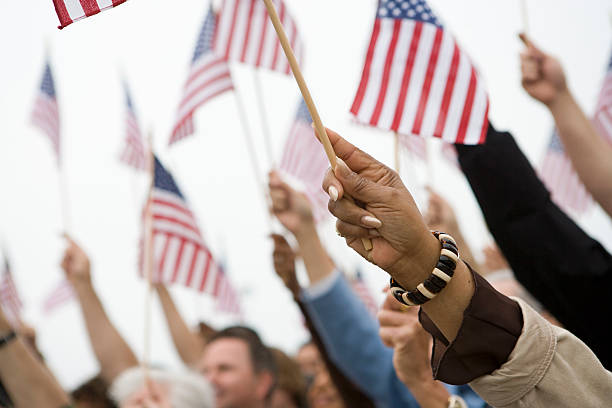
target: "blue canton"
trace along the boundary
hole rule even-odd
[[[40,88],[41,92],[54,99],[56,96],[54,84],[49,63],[46,63],[45,70],[43,75],[43,79]]]
[[[130,94],[128,89],[126,85],[124,83],[124,87],[125,93],[127,106],[129,110],[133,112],[134,111],[132,102]]]
[[[442,26],[433,12],[424,0],[379,0],[379,4],[377,14],[377,18],[407,19],[414,20],[418,22],[433,24],[442,29]]]
[[[176,195],[182,199],[184,199],[183,195],[178,188],[172,176],[163,166],[156,155],[155,157],[155,165],[154,186],[156,189],[160,189],[172,193]]]
[[[564,153],[564,148],[560,140],[556,129],[554,129],[551,138],[548,148],[551,151],[560,153]]]
[[[608,66],[608,72],[611,72],[612,70],[612,53],[611,56]]]
[[[305,102],[302,98],[296,114],[296,121],[300,121],[305,122],[309,125],[312,123],[312,119]]]
[[[202,55],[211,51],[212,49],[212,43],[216,25],[216,20],[214,12],[211,6],[205,18],[200,34],[198,38],[193,57],[192,63],[199,59]]]

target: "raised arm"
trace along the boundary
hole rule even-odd
[[[155,288],[158,294],[162,307],[171,335],[175,347],[180,357],[184,364],[190,367],[194,367],[197,363],[202,355],[205,346],[203,338],[198,334],[192,331],[187,325],[180,314],[169,292],[165,286],[161,284],[157,284]]]
[[[70,403],[69,398],[47,368],[34,356],[29,348],[21,338],[13,336],[13,332],[0,307],[0,339],[0,365],[0,378],[16,407],[58,408],[66,406]]]
[[[560,137],[578,175],[592,196],[612,218],[612,185],[610,181],[612,177],[612,145],[599,135],[591,121],[585,114],[576,101],[568,87],[563,70],[558,60],[540,50],[530,40],[526,49],[521,55],[522,84],[528,94],[545,105],[552,114]],[[522,41],[527,42],[526,37],[521,34]]]
[[[91,282],[90,263],[86,254],[75,242],[67,237],[68,245],[62,263],[62,267],[74,288],[78,298],[92,348],[100,366],[100,377],[109,384],[121,373],[128,368],[138,365],[137,359],[129,346],[122,337],[109,319],[98,296]]]

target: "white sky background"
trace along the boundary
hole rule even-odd
[[[191,204],[213,252],[225,254],[231,279],[239,290],[247,324],[256,328],[268,343],[292,352],[307,338],[298,311],[272,269],[268,223],[263,201],[250,168],[232,93],[224,94],[196,114],[196,135],[168,150],[166,146],[180,92],[208,1],[132,0],[117,8],[76,23],[60,32],[51,0],[0,1],[0,56],[0,235],[10,255],[17,284],[26,305],[25,317],[38,331],[39,343],[52,369],[64,386],[71,388],[98,371],[76,303],[71,302],[48,317],[40,313],[44,296],[63,278],[59,265],[63,249],[58,176],[49,139],[29,124],[29,116],[42,75],[46,43],[49,47],[61,112],[63,152],[70,204],[70,232],[92,257],[94,283],[113,322],[140,356],[143,346],[144,283],[135,276],[140,207],[146,179],[117,161],[124,134],[125,105],[119,72],[127,78],[142,128],[153,132],[158,153],[172,171]],[[305,75],[325,124],[388,164],[393,162],[393,144],[391,134],[350,124],[348,111],[357,86],[375,12],[375,0],[286,0],[298,23],[306,46]],[[539,163],[553,124],[545,108],[531,100],[521,89],[518,56],[521,46],[515,36],[522,26],[518,1],[463,0],[430,0],[430,4],[471,55],[489,84],[492,119],[498,128],[511,130],[533,163]],[[610,50],[612,1],[530,0],[530,29],[535,42],[562,59],[574,94],[589,113],[594,107]],[[453,200],[466,236],[478,250],[490,240],[473,198],[463,178],[438,159],[433,178],[435,187]],[[300,95],[292,78],[263,72],[264,98],[278,159]],[[210,301],[178,287],[173,292],[182,312],[192,324],[200,317],[220,328],[235,321],[212,310]],[[251,69],[232,66],[236,84],[250,109],[249,119],[258,147],[260,163],[265,159]],[[153,313],[152,360],[161,365],[180,366],[156,301]],[[421,205],[427,197],[422,187],[428,175],[424,167],[404,151],[402,176]],[[360,262],[334,233],[331,221],[321,228],[334,256],[348,269]],[[598,208],[579,220],[587,231],[610,245],[611,223]],[[369,285],[377,293],[387,275],[362,262]]]

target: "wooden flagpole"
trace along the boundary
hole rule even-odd
[[[234,88],[234,97],[236,104],[240,123],[243,129],[243,133],[252,168],[252,172],[254,173],[256,180],[263,197],[266,208],[269,230],[273,230],[272,218],[268,210],[269,205],[269,201],[266,187],[261,174],[260,167],[256,152],[254,147],[252,135],[247,121],[246,110],[245,110],[242,98],[237,88]]]
[[[263,94],[263,89],[261,85],[260,70],[259,68],[254,68],[253,73],[258,110],[260,115],[267,156],[268,156],[268,164],[271,169],[276,168],[271,139],[271,135]]]
[[[64,233],[70,236],[71,232],[72,232],[71,227],[70,210],[66,174],[64,166],[59,157],[58,158],[58,174],[60,193],[60,200],[62,224],[63,225]]]
[[[148,167],[150,180],[145,207],[144,222],[143,264],[144,271],[147,283],[145,295],[144,336],[143,355],[141,361],[141,366],[145,380],[148,380],[149,376],[150,350],[151,326],[152,287],[154,257],[153,254],[152,232],[153,234],[152,205],[151,199],[154,186],[155,170],[155,166],[153,148],[153,134],[149,131],[148,140]]]
[[[522,25],[523,25],[522,30],[528,39],[529,37],[529,24],[528,11],[527,0],[519,0],[521,9]]]
[[[399,176],[400,170],[400,137],[398,133],[399,132],[394,132],[394,168],[395,170],[398,174]]]
[[[312,118],[317,135],[324,148],[332,169],[335,169],[337,162],[335,152],[326,132],[313,100],[300,69],[298,63],[277,13],[275,8],[271,0],[263,0],[282,47],[289,63],[295,79]],[[372,250],[372,243],[370,239],[366,238],[362,238],[362,242],[366,251]],[[344,195],[347,199],[352,200],[349,195]]]

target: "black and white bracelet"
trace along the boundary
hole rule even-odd
[[[436,265],[430,276],[413,290],[409,291],[405,290],[395,279],[391,278],[390,283],[390,290],[396,299],[403,304],[409,306],[417,306],[425,303],[437,296],[453,277],[457,262],[459,261],[459,254],[456,242],[450,235],[436,231],[431,232],[441,242],[441,249],[440,256]]]

